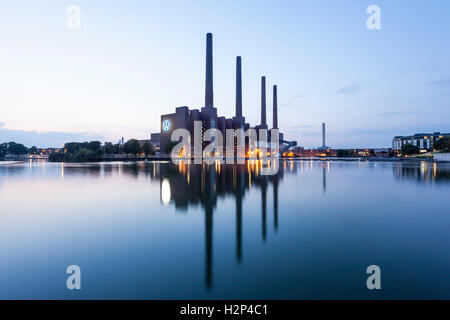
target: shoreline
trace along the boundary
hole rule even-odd
[[[448,163],[448,161],[440,161],[433,158],[382,158],[360,157],[284,157],[278,159],[281,161],[297,161],[301,160],[308,161],[333,161],[356,162],[364,161],[373,162],[423,162],[423,161],[431,163]],[[89,163],[112,162],[149,162],[172,161],[172,159],[168,157],[163,157],[159,158],[150,158],[146,159],[140,158],[128,158],[124,159],[110,158],[94,161],[81,161],[73,162],[53,161],[45,160],[46,162],[59,163]],[[10,165],[23,163],[27,162],[24,160],[19,160],[13,161],[0,159],[0,165]],[[190,159],[179,159],[186,161],[193,161],[194,157]],[[256,160],[258,159],[245,159],[247,161]],[[26,161],[33,160],[30,159]],[[238,158],[234,158],[235,160]]]
[[[19,160],[15,161],[5,160],[0,160],[0,165],[9,165],[18,164],[25,163],[25,161]]]

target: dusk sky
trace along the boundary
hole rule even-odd
[[[212,31],[214,39],[214,101],[220,115],[232,117],[235,109],[235,56],[242,55],[243,87],[243,114],[252,126],[260,122],[260,76],[266,76],[268,89],[268,122],[272,124],[272,84],[278,84],[279,126],[288,140],[297,140],[301,146],[316,147],[321,145],[321,122],[327,122],[327,144],[332,147],[390,147],[393,136],[435,131],[450,132],[450,1],[392,0],[229,1],[47,0],[17,0],[0,2],[0,143],[14,141],[37,147],[60,146],[67,141],[101,140],[117,142],[121,137],[143,139],[149,138],[150,132],[159,132],[160,115],[173,112],[177,106],[203,107],[205,72],[205,35]],[[70,30],[66,27],[67,9],[71,4],[81,7],[81,30]],[[381,30],[369,30],[366,26],[368,5],[378,5],[381,9]]]

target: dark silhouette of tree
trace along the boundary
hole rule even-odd
[[[172,141],[168,141],[165,145],[163,151],[165,154],[170,155],[170,154],[172,150],[175,146],[176,144],[177,146],[178,142]]]
[[[93,141],[89,142],[86,149],[90,150],[96,152],[94,151],[99,151],[101,148],[101,142],[99,141]]]
[[[21,144],[13,142],[9,142],[8,145],[7,152],[11,154],[17,155],[21,155],[28,154],[28,148]]]
[[[6,155],[8,147],[9,146],[5,143],[1,143],[3,144],[0,144],[0,157],[2,157],[2,158]]]
[[[153,145],[149,142],[148,141],[144,143],[142,147],[142,151],[144,152],[146,157],[148,157],[148,155],[155,155],[155,149]]]
[[[104,150],[106,154],[113,154],[114,152],[114,147],[113,143],[109,142],[105,142],[104,145]]]
[[[420,148],[411,144],[406,144],[402,146],[401,150],[403,155],[409,155],[418,154],[420,152]]]
[[[33,154],[33,155],[38,153],[38,150],[36,146],[32,146],[29,150],[29,154]]]
[[[122,154],[123,149],[121,145],[119,144],[114,144],[110,142],[105,142],[104,147],[104,149],[105,153],[110,154]]]
[[[124,145],[124,149],[123,147],[124,152],[128,154],[132,154],[136,155],[140,153],[142,148],[138,140],[134,139],[129,139]]]
[[[438,151],[443,151],[450,152],[450,137],[445,137],[438,140],[434,143],[433,148]]]
[[[64,148],[67,153],[75,153],[80,151],[80,149],[85,149],[90,151],[97,152],[101,150],[101,142],[99,141],[93,141],[89,142],[71,142],[64,144]]]

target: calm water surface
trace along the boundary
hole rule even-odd
[[[175,165],[168,163],[122,163],[62,164],[39,162],[0,166],[0,298],[81,299],[186,299],[245,298],[249,299],[358,298],[450,298],[450,166],[445,164],[317,161],[284,161],[277,176],[261,176],[257,166],[250,164],[237,166]],[[66,290],[66,268],[70,265],[79,265],[82,273],[82,291]],[[381,266],[382,289],[376,292],[366,289],[366,268],[373,264]]]

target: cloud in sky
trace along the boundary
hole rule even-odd
[[[309,96],[306,94],[300,94],[295,96],[291,99],[292,100],[282,102],[278,104],[280,107],[289,106],[295,104],[298,100],[303,99]]]
[[[445,87],[450,86],[450,78],[444,78],[442,79],[431,81],[428,82],[428,85],[443,87]]]
[[[0,120],[0,143],[14,141],[23,144],[28,147],[34,146],[41,147],[62,147],[67,142],[80,142],[96,140],[102,141],[106,140],[103,136],[87,132],[40,132],[36,131],[14,130],[8,129],[4,127],[5,123]]]
[[[296,125],[298,126],[293,126],[287,129],[308,129],[316,127],[320,127],[317,125],[318,126],[310,125]]]
[[[341,94],[354,95],[360,91],[361,89],[362,84],[358,82],[357,83],[353,83],[341,88],[337,91],[337,94]]]
[[[400,115],[410,115],[421,114],[421,112],[405,111],[398,111],[396,112],[386,112],[377,114],[378,116],[383,117],[388,117]]]
[[[288,133],[295,135],[299,141],[305,141],[305,137],[309,137],[311,138],[316,137],[320,137],[321,133],[321,128],[320,124],[316,124],[318,125],[298,125],[287,128],[286,128],[285,132]]]

